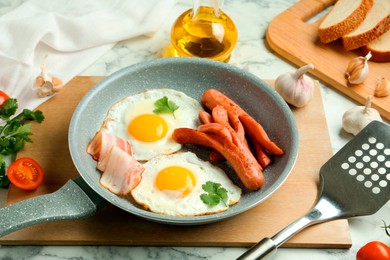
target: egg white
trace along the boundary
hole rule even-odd
[[[113,135],[128,140],[132,147],[133,156],[136,160],[143,161],[149,160],[158,155],[172,154],[183,147],[174,141],[171,136],[175,128],[186,127],[195,129],[200,123],[198,116],[199,111],[203,109],[200,103],[196,100],[188,96],[182,92],[171,89],[154,89],[129,96],[116,103],[110,108],[102,126],[103,130]],[[174,112],[174,116],[170,113],[157,114],[163,118],[168,125],[168,132],[164,138],[154,142],[143,142],[136,139],[127,133],[127,125],[136,117],[143,114],[152,114],[155,108],[154,103],[158,100],[164,97],[165,95],[169,101],[173,101],[179,108]]]
[[[141,181],[136,188],[133,189],[131,193],[134,200],[145,208],[153,212],[173,216],[192,216],[210,214],[224,211],[228,209],[230,205],[237,203],[240,199],[241,195],[241,189],[232,182],[223,170],[213,165],[209,162],[201,160],[193,152],[180,152],[170,155],[163,155],[154,158],[144,164],[145,169]],[[158,173],[163,169],[170,166],[181,166],[191,171],[195,177],[196,183],[190,193],[184,197],[174,191],[168,191],[160,190],[156,187],[155,180]],[[200,197],[201,194],[206,193],[201,186],[208,181],[218,183],[228,191],[228,201],[226,205],[222,202],[215,206],[209,206],[203,203]]]

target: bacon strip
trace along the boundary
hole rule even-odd
[[[113,146],[103,160],[105,167],[104,171],[100,179],[100,184],[112,192],[118,195],[122,196],[127,194],[134,188],[138,185],[142,178],[142,174],[144,170],[143,164],[141,164],[130,155],[117,146]]]
[[[132,151],[130,143],[123,139],[112,135],[107,133],[100,129],[98,132],[96,132],[94,136],[87,146],[87,152],[91,155],[94,160],[99,161],[103,160],[104,158],[108,153],[110,149],[114,146],[116,146],[120,148],[126,152],[130,155],[132,155]]]
[[[130,143],[123,139],[107,133],[100,129],[94,136],[87,146],[87,151],[97,163],[97,169],[101,171],[102,173],[100,180],[100,184],[115,194],[122,196],[128,194],[132,189],[138,185],[141,180],[144,167],[132,157],[132,152]]]

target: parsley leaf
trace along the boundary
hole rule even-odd
[[[4,160],[4,156],[11,155],[16,155],[17,152],[23,148],[26,142],[32,142],[32,138],[28,137],[32,135],[31,129],[31,125],[25,123],[28,121],[35,121],[40,124],[44,119],[43,113],[39,110],[35,111],[32,111],[28,109],[25,109],[20,113],[11,119],[11,118],[16,112],[18,108],[18,104],[17,100],[13,98],[9,98],[1,105],[0,110],[0,119],[4,120],[6,123],[0,126],[0,187],[6,187],[10,184],[6,173],[6,164]]]
[[[14,115],[18,107],[17,100],[13,98],[9,98],[1,105],[0,110],[0,119],[2,119],[6,121],[13,115]]]
[[[6,174],[6,165],[4,161],[3,161],[0,166],[0,187],[8,187],[10,183],[10,182]]]
[[[174,111],[176,111],[179,107],[173,101],[169,101],[167,97],[165,95],[163,98],[159,99],[154,103],[155,107],[156,108],[152,111],[156,114],[165,113],[172,113],[172,114],[175,119]]]
[[[206,183],[202,185],[202,189],[207,192],[200,195],[200,197],[203,203],[209,206],[215,206],[219,204],[221,202],[223,202],[225,206],[227,206],[226,201],[227,203],[228,196],[227,191],[225,188],[221,187],[221,184],[209,181],[206,182]]]
[[[21,113],[17,116],[12,119],[20,122],[28,120],[32,120],[37,122],[40,123],[44,120],[44,118],[43,114],[40,110],[34,111],[32,111],[28,109],[24,109],[22,113]]]

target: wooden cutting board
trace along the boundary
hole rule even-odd
[[[361,104],[365,104],[368,95],[373,95],[376,84],[377,78],[384,77],[390,80],[390,62],[382,63],[377,63],[369,61],[369,75],[364,84],[349,86],[344,76],[346,68],[350,60],[361,55],[359,50],[347,52],[343,47],[341,41],[336,41],[329,44],[324,44],[319,41],[317,30],[320,20],[312,23],[306,22],[311,18],[319,14],[332,4],[336,0],[323,0],[319,1],[311,0],[302,0],[297,3],[286,10],[272,20],[267,30],[266,37],[268,44],[273,50],[284,58],[299,66],[311,63],[316,67],[311,73],[329,86],[337,90]],[[375,97],[372,101],[372,106],[380,112],[383,118],[390,120],[390,95],[388,96],[379,98]]]
[[[293,221],[307,212],[315,202],[318,190],[319,168],[332,156],[332,152],[325,119],[319,87],[317,86],[313,100],[306,108],[292,110],[298,125],[300,140],[299,156],[293,171],[281,188],[260,205],[244,213],[221,222],[198,226],[174,226],[158,224],[141,219],[113,206],[109,206],[100,211],[94,216],[88,219],[47,223],[34,226],[12,233],[0,239],[0,244],[23,245],[96,245],[195,246],[250,246],[266,236],[271,236]],[[56,96],[37,108],[45,114],[45,121],[41,124],[33,124],[33,144],[27,144],[24,150],[19,153],[18,157],[32,157],[40,163],[45,173],[45,180],[42,186],[33,192],[23,191],[10,185],[6,204],[11,204],[28,198],[55,191],[69,179],[75,178],[78,174],[70,158],[67,141],[69,121],[76,106],[81,97],[103,77],[76,77]],[[303,231],[286,243],[283,247],[348,248],[352,245],[347,220],[339,220],[313,226]]]

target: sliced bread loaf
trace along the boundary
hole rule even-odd
[[[365,55],[369,52],[371,52],[372,56],[370,59],[371,61],[380,62],[390,62],[390,30],[388,30],[388,31],[376,39],[370,42],[365,46],[362,49],[363,54]]]
[[[338,0],[333,7],[324,18],[319,26],[318,30],[318,34],[320,41],[324,43],[328,43],[338,39],[357,28],[361,22],[365,19],[366,15],[371,8],[373,4],[374,0]]]
[[[342,37],[342,41],[344,46],[346,50],[351,50],[356,49],[365,45],[374,40],[386,32],[390,29],[390,0],[375,0],[373,6],[368,12],[366,17],[364,20],[356,29]]]

